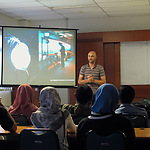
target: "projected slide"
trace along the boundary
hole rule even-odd
[[[27,28],[7,27],[3,27],[3,50],[2,48],[3,62],[2,84],[7,85],[18,85],[22,83],[27,83],[31,85],[39,85],[37,86],[43,85],[66,86],[75,86],[75,81],[76,67],[75,69],[76,61],[76,30],[60,29],[56,29],[34,28]]]

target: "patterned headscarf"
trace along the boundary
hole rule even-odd
[[[22,114],[30,118],[30,117],[32,113],[33,112],[34,112],[39,108],[33,104],[32,103],[32,98],[33,94],[32,91],[32,87],[28,84],[21,84],[17,89],[16,96],[15,100],[12,106],[9,107],[8,111],[12,114]]]
[[[115,110],[118,104],[119,98],[118,90],[117,89],[114,85],[110,84],[104,84],[100,86],[97,91],[95,97],[95,102],[93,106],[91,108],[92,112],[102,114],[100,115],[104,115],[109,114]]]
[[[41,90],[39,98],[40,102],[40,106],[38,110],[32,114],[31,119],[31,120],[34,125],[34,126],[39,127],[50,128],[56,131],[56,130],[62,126],[63,122],[62,114],[61,109],[61,100],[59,95],[55,88],[51,87],[46,87]]]
[[[53,114],[55,114],[61,110],[61,99],[58,93],[55,88],[51,87],[46,87],[41,90],[39,98],[40,102],[40,106],[46,109],[46,113]]]

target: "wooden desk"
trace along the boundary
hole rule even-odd
[[[23,129],[32,128],[34,127],[32,126],[17,126],[17,130],[16,133],[10,133],[9,131],[5,131],[0,125],[0,136],[4,136],[4,138],[6,135],[6,138],[3,139],[5,140],[0,140],[0,147],[5,148],[3,149],[19,150],[20,150],[19,143],[20,137],[20,133]],[[149,149],[150,133],[150,128],[135,128],[136,142],[136,146],[135,150],[139,150],[143,149],[145,150]],[[76,146],[76,142],[75,140],[71,138],[68,142],[69,142],[71,146]]]
[[[17,130],[16,133],[20,134],[20,132],[24,129],[31,129],[35,127],[32,126],[17,126]]]
[[[0,125],[0,135],[14,134],[20,134],[20,132],[24,129],[30,128],[30,129],[34,127],[32,126],[17,126],[17,130],[16,133],[10,133],[9,131],[5,131]]]
[[[20,133],[23,129],[32,128],[34,127],[32,126],[17,126],[17,130],[16,133],[10,133],[9,131],[5,131],[0,125],[0,149],[5,150],[5,149],[8,150],[6,149],[10,150],[8,149],[15,150],[20,150]]]
[[[135,128],[134,127],[135,131],[136,138],[150,138],[150,128]],[[30,129],[34,127],[32,126],[17,126],[17,130],[16,133],[19,134],[20,134],[20,132],[24,129],[30,128]],[[13,134],[8,131],[5,131],[0,125],[0,135]]]
[[[150,128],[135,128],[136,141],[135,142],[135,150],[149,150],[150,136]]]
[[[139,138],[150,139],[150,128],[135,128],[134,127],[135,131],[136,138]]]

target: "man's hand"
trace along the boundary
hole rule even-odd
[[[94,79],[92,75],[90,74],[87,76],[88,80],[89,83],[93,83],[94,81]]]

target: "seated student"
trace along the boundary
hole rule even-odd
[[[29,118],[30,118],[30,117],[33,111],[34,112],[39,108],[32,103],[32,95],[33,97],[32,88],[29,84],[21,84],[17,89],[16,96],[15,101],[14,99],[13,105],[9,107],[8,112],[9,110],[10,114],[14,114],[18,115],[22,114]]]
[[[90,115],[91,111],[90,105],[91,105],[93,94],[92,90],[88,85],[84,84],[84,85],[79,86],[76,91],[75,95],[74,95],[77,101],[77,104],[73,105],[68,104],[64,104],[62,107],[63,109],[67,109],[72,115],[73,121],[74,119],[75,124],[79,124],[78,123],[81,119]]]
[[[132,148],[134,144],[135,136],[134,129],[132,125],[130,120],[120,115],[116,115],[114,112],[118,104],[119,98],[118,91],[116,87],[114,85],[110,84],[102,84],[98,89],[95,96],[95,102],[93,106],[91,108],[91,114],[88,118],[81,120],[81,121],[78,126],[77,131],[77,138],[79,145],[80,150],[84,150],[85,149],[84,144],[85,146],[86,133],[91,130],[96,131],[119,131],[123,132],[126,136],[127,140],[127,150],[133,149]]]
[[[127,114],[131,115],[129,114],[134,115],[143,115],[145,116],[147,121],[147,126],[149,127],[150,125],[148,124],[150,124],[147,112],[146,111],[144,108],[137,107],[132,104],[132,102],[135,96],[135,92],[134,88],[130,87],[132,86],[126,85],[124,85],[120,87],[119,90],[119,96],[121,104],[115,111],[116,114]]]
[[[76,127],[72,119],[70,114],[67,110],[63,111],[61,108],[61,99],[58,93],[55,88],[51,87],[46,87],[41,90],[39,98],[40,104],[40,106],[38,110],[31,115],[31,120],[35,128],[48,128],[54,130],[58,135],[60,146],[61,150],[68,150],[67,133],[67,131],[76,133]]]
[[[10,114],[6,109],[4,105],[2,104],[1,99],[0,97],[0,124],[4,130],[7,130],[13,133],[14,132],[16,132],[17,128],[17,124],[16,123]]]

